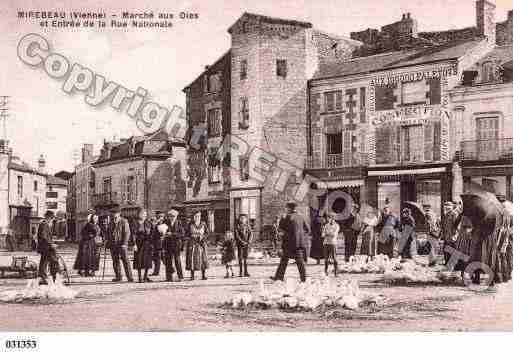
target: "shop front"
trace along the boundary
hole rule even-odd
[[[230,227],[234,228],[240,215],[243,214],[247,215],[249,223],[253,230],[255,240],[259,240],[263,231],[261,211],[262,209],[262,188],[252,188],[250,189],[234,189],[230,191],[230,206],[231,210],[230,223]]]
[[[394,214],[399,215],[405,201],[417,202],[419,204],[429,204],[437,215],[442,217],[443,202],[452,200],[452,163],[409,166],[406,168],[402,166],[374,167],[368,167],[366,182],[367,200],[370,205],[381,210],[387,202],[389,206]]]
[[[229,229],[230,224],[229,220],[230,216],[230,212],[229,201],[225,198],[220,198],[216,199],[212,199],[207,201],[186,201],[184,209],[181,213],[182,220],[188,221],[198,210],[201,214],[202,221],[206,222],[212,236],[217,239],[222,238],[223,234]]]
[[[511,180],[513,173],[513,164],[504,162],[501,164],[490,164],[468,165],[462,164],[463,188],[464,192],[471,190],[471,183],[478,184],[488,191],[495,194],[505,195],[507,199],[511,201],[513,197],[511,185]]]

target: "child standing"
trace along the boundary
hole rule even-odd
[[[329,261],[332,260],[334,267],[334,272],[336,277],[338,274],[338,263],[336,258],[337,254],[336,250],[337,248],[337,241],[340,229],[338,224],[333,217],[335,217],[333,213],[328,213],[327,223],[323,227],[321,236],[323,239],[324,250],[325,268],[325,272],[328,276],[328,271]]]
[[[225,278],[230,278],[229,272],[231,272],[231,277],[234,277],[234,275],[232,267],[232,263],[235,259],[234,236],[231,231],[226,231],[225,238],[222,244],[221,248],[222,258],[222,262],[226,267],[226,273]]]

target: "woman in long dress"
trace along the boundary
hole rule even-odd
[[[146,210],[140,210],[138,214],[138,218],[134,226],[134,234],[136,249],[134,253],[134,269],[137,269],[139,283],[144,282],[151,282],[148,276],[148,272],[152,267],[153,252],[154,244],[153,246],[152,226],[151,222],[147,218],[147,214]],[[144,277],[141,276],[143,269],[144,271]]]
[[[362,222],[361,241],[360,255],[366,255],[372,258],[376,255],[376,246],[375,231],[375,227],[378,223],[378,219],[376,214],[372,210],[367,209]]]
[[[208,263],[207,246],[208,228],[205,222],[201,222],[201,212],[198,211],[194,214],[193,219],[189,226],[187,247],[186,250],[186,270],[191,271],[191,280],[195,280],[195,271],[201,271],[203,280],[207,280],[206,273],[209,265]]]
[[[89,220],[82,230],[81,235],[81,241],[79,245],[79,249],[76,260],[75,259],[74,269],[78,270],[81,275],[87,276],[94,276],[99,267],[100,258],[99,243],[101,243],[101,230],[98,221],[98,217],[95,213],[89,216]]]
[[[320,264],[320,260],[324,258],[323,247],[323,241],[321,237],[322,229],[324,225],[327,221],[327,217],[325,213],[322,217],[318,216],[315,217],[315,221],[312,230],[312,238],[310,252],[310,257],[316,260],[316,264]]]
[[[411,212],[410,208],[404,208],[401,213],[400,226],[400,236],[398,245],[399,247],[399,255],[404,259],[411,259],[417,255],[416,238],[416,224]]]

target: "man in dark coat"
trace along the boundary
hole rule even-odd
[[[154,251],[153,256],[154,270],[151,276],[158,276],[160,273],[160,268],[162,256],[163,243],[164,235],[158,231],[157,228],[160,224],[165,223],[165,217],[163,211],[156,211],[156,218],[157,216],[156,222],[153,228],[153,235]]]
[[[287,203],[288,214],[280,223],[280,229],[284,232],[283,245],[283,254],[275,275],[275,276],[270,279],[277,280],[284,280],[285,272],[290,258],[294,258],[298,267],[301,281],[305,283],[306,279],[305,261],[307,254],[307,250],[310,245],[307,234],[311,231],[303,218],[296,212],[297,204],[295,203]]]
[[[241,214],[239,218],[239,222],[235,229],[235,239],[237,247],[237,253],[239,265],[239,276],[242,277],[242,276],[249,277],[247,266],[247,261],[250,244],[252,240],[252,231],[245,214]]]
[[[133,282],[132,268],[128,259],[128,244],[130,236],[130,227],[128,222],[125,218],[121,217],[120,207],[115,207],[112,211],[112,219],[109,224],[107,244],[110,249],[115,277],[112,281],[115,282],[120,282],[122,279],[120,264],[120,260],[122,262],[128,282]]]
[[[175,270],[173,263],[176,268],[177,275],[180,282],[183,278],[183,275],[181,259],[181,252],[183,248],[183,243],[185,235],[185,230],[178,218],[179,211],[173,209],[168,212],[165,222],[168,227],[163,242],[163,257],[166,270],[166,281],[173,282],[173,274]]]
[[[54,281],[56,280],[56,274],[58,273],[59,267],[58,259],[56,251],[56,246],[53,240],[51,224],[55,214],[51,211],[47,211],[45,214],[45,218],[40,224],[38,228],[37,239],[38,237],[37,251],[41,256],[39,266],[39,275],[41,278],[40,284],[47,284],[47,267],[50,266],[50,272]]]
[[[343,221],[341,227],[344,237],[344,242],[345,262],[349,261],[350,257],[354,256],[356,253],[358,238],[361,230],[362,224],[359,212],[359,206],[355,203],[353,203],[348,218]]]

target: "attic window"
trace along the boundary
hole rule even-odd
[[[243,22],[241,26],[242,30],[243,33],[247,33],[249,30],[249,26],[247,22]]]

